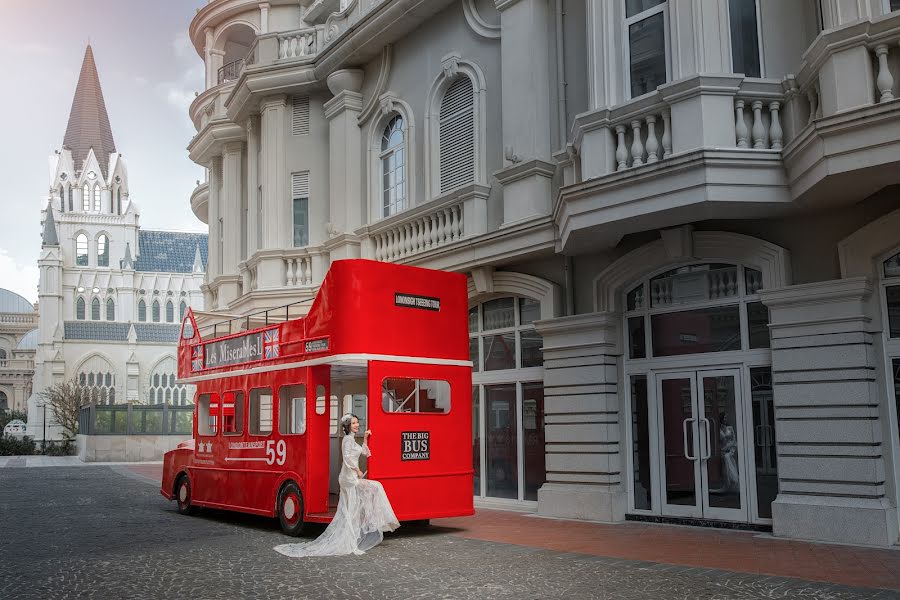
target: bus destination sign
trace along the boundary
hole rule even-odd
[[[440,299],[438,298],[395,292],[395,306],[435,311],[440,311]]]
[[[210,369],[256,361],[262,359],[263,348],[262,339],[262,331],[250,334],[208,343],[204,345],[204,362],[205,368]]]

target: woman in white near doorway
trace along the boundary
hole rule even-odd
[[[365,431],[363,446],[358,445],[354,438],[360,427],[358,417],[349,413],[340,418],[344,434],[341,446],[342,454],[342,465],[339,477],[340,497],[334,518],[324,532],[314,541],[302,543],[280,545],[274,548],[279,553],[292,557],[323,556],[353,554],[362,554],[383,541],[383,532],[396,530],[399,524],[381,483],[364,479],[365,474],[359,467],[360,454],[371,456],[367,443],[372,431]]]

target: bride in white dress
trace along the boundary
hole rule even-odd
[[[363,445],[359,446],[353,437],[359,430],[359,421],[355,415],[347,414],[340,419],[344,435],[341,446],[343,460],[339,478],[340,494],[335,516],[324,532],[316,539],[309,542],[280,545],[274,548],[279,553],[292,557],[323,556],[353,554],[362,554],[383,541],[383,532],[396,530],[399,524],[381,483],[376,481],[366,480],[358,465],[360,455],[372,456],[366,443],[372,431],[366,431]]]

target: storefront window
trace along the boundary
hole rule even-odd
[[[652,510],[652,490],[650,460],[650,439],[647,385],[647,377],[643,375],[631,376],[631,417],[632,439],[633,495],[634,509],[639,510]]]
[[[487,438],[486,443],[487,493],[490,497],[514,499],[518,498],[517,437],[517,397],[515,384],[505,384],[503,385],[485,386]]]
[[[544,392],[542,383],[527,383],[522,385],[522,411],[524,454],[524,499],[536,501],[538,489],[546,480],[545,453],[544,420]]]
[[[776,456],[774,411],[771,367],[750,368],[752,406],[753,410],[756,490],[759,518],[772,519],[771,505],[778,493],[777,461]]]

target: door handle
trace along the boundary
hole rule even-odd
[[[705,455],[702,455],[702,447],[701,450],[701,460],[708,460],[711,455],[711,448],[710,429],[709,420],[701,416],[700,420],[704,426],[706,445],[706,451]]]
[[[683,445],[684,455],[686,459],[693,461],[697,460],[697,456],[691,456],[688,450],[687,431],[688,423],[696,422],[696,418],[688,418],[683,421]]]

